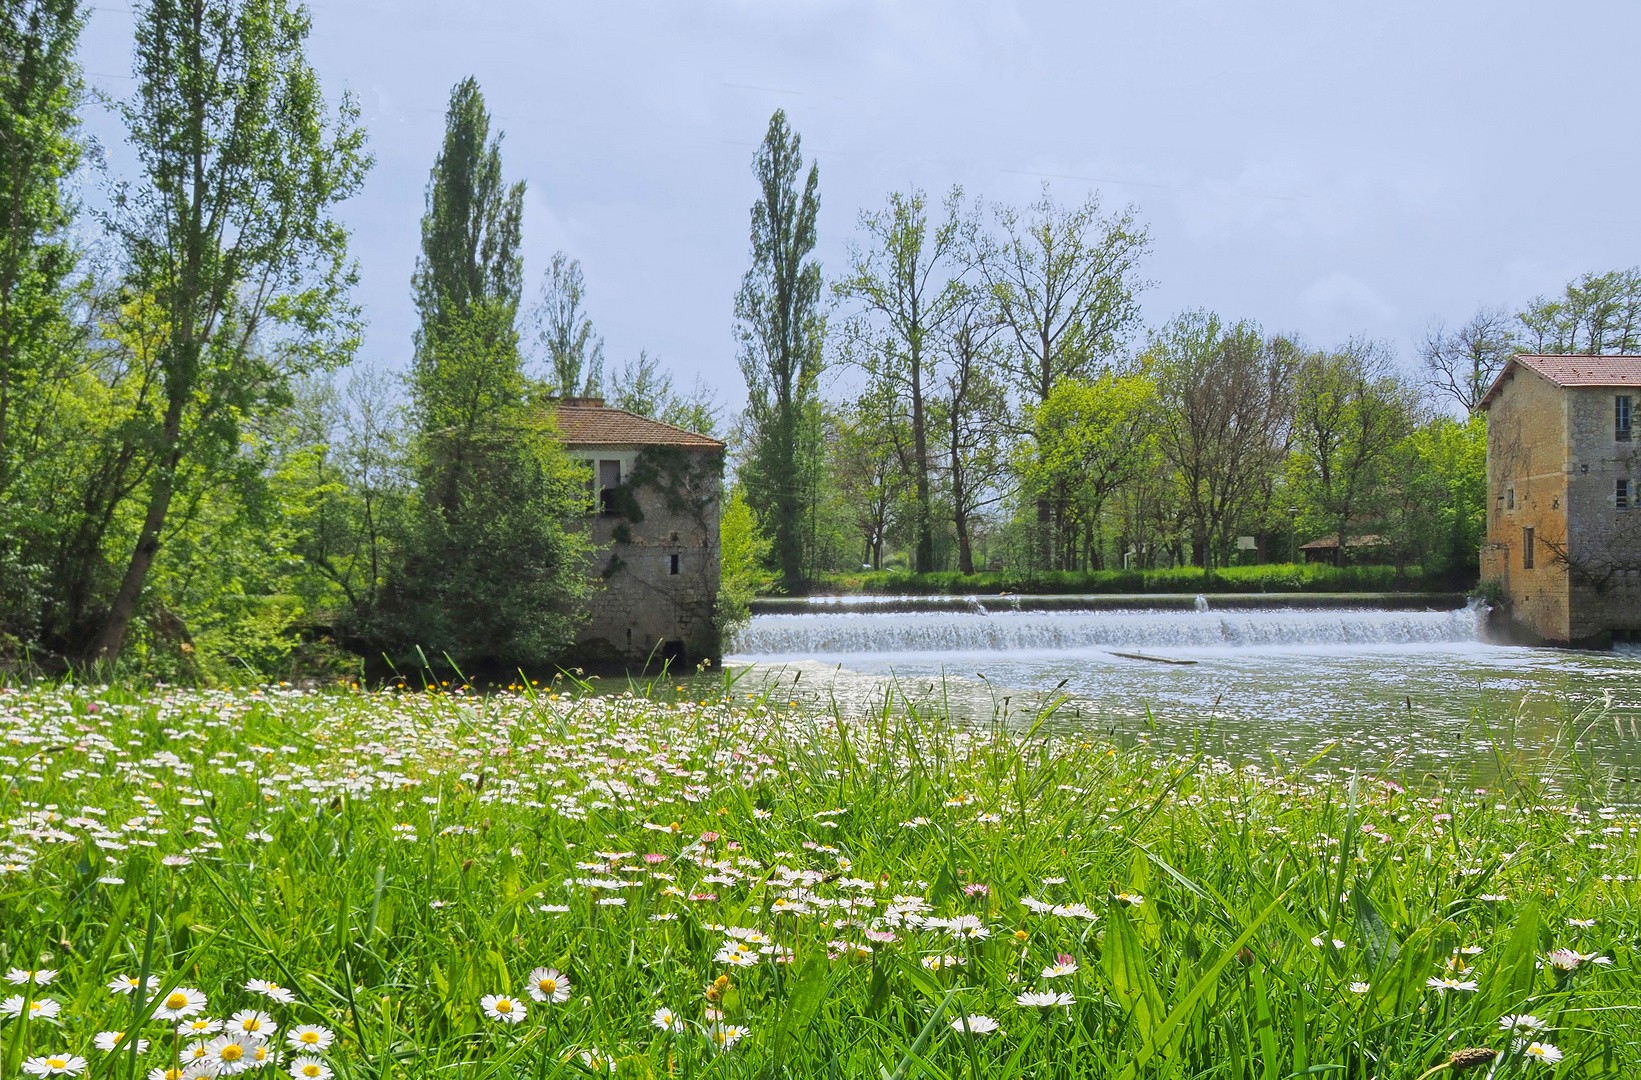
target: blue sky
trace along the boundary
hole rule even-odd
[[[1626,53],[1641,27],[1641,5],[1620,3],[1248,2],[1011,3],[1006,0],[732,2],[315,0],[310,54],[331,94],[356,93],[378,162],[361,195],[347,207],[370,327],[363,360],[402,369],[415,323],[408,289],[425,189],[451,84],[475,74],[502,129],[507,173],[528,181],[524,244],[530,293],[555,248],[582,260],[590,310],[612,361],[658,352],[686,386],[698,372],[733,406],[744,397],[732,342],[732,299],[747,264],[750,161],[774,108],[784,108],[821,170],[823,269],[841,269],[860,208],[880,206],[889,190],[962,188],[989,201],[1029,202],[1045,178],[1067,203],[1097,187],[1108,206],[1132,203],[1153,237],[1143,309],[1151,326],[1186,308],[1205,307],[1327,344],[1361,333],[1390,341],[1407,364],[1431,319],[1463,320],[1480,302],[1517,306],[1580,273],[1640,263],[1634,85]],[[131,11],[108,5],[94,13],[81,52],[91,82],[117,96],[129,93]],[[91,117],[117,172],[125,163],[111,116]]]

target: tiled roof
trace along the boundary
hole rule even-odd
[[[606,406],[598,399],[570,399],[556,404],[557,425],[564,444],[568,447],[637,447],[653,445],[671,445],[722,450],[725,444],[721,441],[668,424],[646,418],[626,410]]]
[[[1523,355],[1515,356],[1507,363],[1481,402],[1484,409],[1513,375],[1516,365],[1525,366],[1559,386],[1566,387],[1641,387],[1641,356],[1630,355]]]

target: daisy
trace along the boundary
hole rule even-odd
[[[6,980],[15,985],[22,985],[27,983],[32,979],[36,985],[41,986],[49,985],[58,973],[54,970],[44,969],[32,971],[18,968],[11,968],[6,975]]]
[[[334,1033],[325,1027],[314,1025],[301,1025],[287,1032],[287,1042],[293,1050],[314,1052],[327,1049],[334,1040]]]
[[[748,1030],[734,1025],[717,1024],[707,1031],[707,1037],[716,1050],[725,1051],[731,1048],[748,1034]]]
[[[570,980],[554,968],[537,967],[529,974],[530,996],[538,1002],[562,1003],[568,1000],[571,988]]]
[[[481,1000],[481,1007],[487,1017],[508,1023],[515,1024],[522,1022],[527,1014],[527,1008],[522,1002],[507,995],[486,995]]]
[[[202,1016],[192,1018],[184,1021],[177,1026],[176,1033],[182,1036],[189,1036],[200,1038],[215,1034],[221,1030],[222,1022],[216,1019]]]
[[[1545,1023],[1533,1014],[1508,1014],[1500,1018],[1499,1023],[1500,1029],[1506,1031],[1541,1031],[1546,1027]]]
[[[1523,1046],[1524,1040],[1518,1040],[1513,1044],[1513,1048],[1529,1060],[1535,1061],[1548,1065],[1554,1065],[1562,1059],[1563,1054],[1560,1049],[1551,1044],[1534,1041]]]
[[[28,1019],[55,1019],[61,1008],[60,1002],[50,999],[38,999],[28,1003]],[[21,995],[15,995],[0,1001],[0,1015],[16,1018],[23,1014],[24,1000]]]
[[[1350,984],[1349,988],[1352,993],[1363,994],[1369,992],[1370,988],[1370,983],[1359,981],[1355,981]]]
[[[88,1062],[83,1057],[65,1054],[29,1058],[22,1065],[22,1070],[26,1073],[37,1076],[76,1075],[84,1071]]]
[[[1024,1007],[1033,1007],[1044,1009],[1060,1006],[1069,1006],[1075,1003],[1075,998],[1072,994],[1064,992],[1038,991],[1029,991],[1016,996],[1016,1003]]]
[[[1055,963],[1044,968],[1041,973],[1042,978],[1056,978],[1067,975],[1073,974],[1079,969],[1073,957],[1067,954],[1057,954]]]
[[[301,1056],[293,1060],[289,1067],[290,1075],[301,1080],[328,1080],[332,1075],[332,1071],[321,1059],[311,1056]]]
[[[147,1075],[147,1080],[200,1080],[211,1075],[208,1070],[204,1070],[192,1065],[185,1068],[167,1068],[157,1067],[149,1071]]]
[[[676,1033],[683,1031],[685,1025],[670,1008],[662,1007],[654,1011],[651,1023],[663,1032]]]
[[[259,993],[280,1004],[291,1004],[295,1002],[295,996],[292,991],[277,984],[264,980],[254,979],[245,983],[245,989],[254,993]]]
[[[230,1033],[242,1033],[261,1039],[272,1037],[279,1027],[269,1014],[260,1010],[246,1009],[237,1011],[233,1014],[226,1027]]]
[[[143,982],[137,977],[124,975],[114,977],[106,986],[112,993],[121,994],[129,994],[141,987]],[[159,980],[157,976],[150,976],[147,981],[147,991],[152,992],[158,988]]]
[[[1143,904],[1145,899],[1143,895],[1124,892],[1120,892],[1116,894],[1116,899],[1134,906],[1138,906]]]
[[[204,1045],[205,1059],[218,1076],[237,1074],[255,1065],[255,1050],[260,1041],[247,1034],[228,1033],[217,1036]]]
[[[252,1067],[258,1069],[262,1068],[271,1062],[277,1061],[278,1053],[266,1040],[259,1039],[254,1042],[252,1054]]]
[[[93,1041],[96,1049],[107,1052],[122,1048],[122,1042],[125,1033],[121,1031],[105,1031],[97,1033]],[[136,1053],[141,1054],[147,1053],[149,1045],[149,1040],[138,1038],[136,1042]]]
[[[966,1030],[975,1035],[986,1035],[997,1031],[999,1027],[998,1021],[986,1015],[970,1015],[956,1017],[951,1023],[953,1030],[961,1034]]]
[[[1428,988],[1441,992],[1453,990],[1473,992],[1479,989],[1478,983],[1473,980],[1461,980],[1450,977],[1429,977],[1426,984]]]
[[[170,992],[161,1002],[153,1014],[159,1020],[179,1020],[196,1014],[202,1011],[206,1004],[206,996],[199,989],[179,987]]]

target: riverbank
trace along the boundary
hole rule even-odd
[[[1026,716],[1018,727],[960,727],[928,713],[844,714],[788,708],[780,681],[689,700],[662,686],[656,699],[559,691],[492,695],[39,689],[1,692],[0,915],[17,1004],[0,1029],[8,1076],[24,1058],[83,1056],[106,1072],[119,1030],[143,1033],[132,1064],[143,1072],[193,1058],[196,1041],[172,1034],[179,1019],[212,1027],[224,1018],[245,1054],[348,1076],[658,1075],[1167,1077],[1329,1075],[1412,1079],[1464,1047],[1523,1069],[1558,1055],[1567,1075],[1631,1076],[1641,1065],[1637,819],[1604,805],[1571,765],[1506,775],[1496,786],[1404,789],[1384,777],[1229,767],[1213,758],[1122,749]],[[196,1043],[206,1058],[230,1053],[220,1035]],[[151,978],[154,994],[113,992]]]
[[[990,571],[967,575],[955,572],[913,574],[899,570],[823,575],[810,590],[811,595],[889,594],[904,595],[1007,593],[1040,594],[1140,594],[1287,593],[1470,592],[1476,587],[1475,575],[1425,574],[1419,567],[1365,566],[1335,566],[1319,564],[1270,564],[1218,568],[1210,578],[1199,566],[1155,570],[1049,571],[1038,572]]]

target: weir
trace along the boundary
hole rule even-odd
[[[761,658],[977,652],[1071,652],[1086,650],[1181,648],[1204,649],[1326,645],[1389,645],[1481,642],[1487,609],[1480,601],[1447,610],[1387,610],[1366,608],[1277,608],[1216,610],[1219,598],[1210,600],[1205,610],[1078,610],[991,610],[969,601],[971,606],[905,611],[872,604],[811,604],[802,613],[758,614],[735,636],[733,653],[745,659]]]

